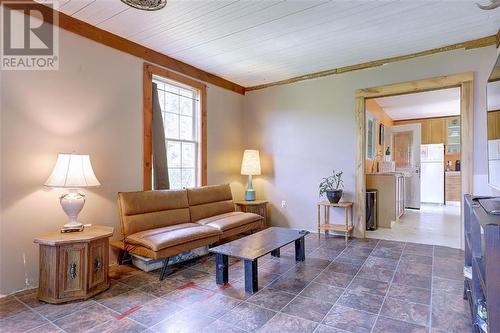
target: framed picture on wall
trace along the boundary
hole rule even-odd
[[[383,124],[380,124],[379,127],[379,145],[383,145],[384,141],[385,128]]]

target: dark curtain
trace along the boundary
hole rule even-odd
[[[153,162],[154,178],[153,189],[157,190],[168,189],[170,188],[168,171],[165,136],[163,120],[157,89],[157,85],[153,82],[153,100],[152,135],[153,157]]]

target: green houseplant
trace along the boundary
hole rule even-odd
[[[344,184],[342,179],[343,171],[337,172],[333,169],[332,175],[323,178],[319,185],[319,196],[321,197],[325,195],[325,193],[330,203],[338,203],[342,197]]]

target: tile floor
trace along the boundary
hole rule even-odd
[[[173,273],[160,283],[157,278],[158,272],[145,273],[128,266],[113,266],[111,270],[112,285],[110,289],[88,301],[56,305],[47,304],[37,301],[33,290],[0,299],[0,332],[253,332],[294,332],[339,333],[343,332],[460,333],[471,332],[468,305],[462,298],[462,252],[453,248],[371,239],[349,241],[347,248],[342,237],[318,238],[316,233],[306,236],[306,262],[297,264],[293,260],[293,249],[290,245],[283,249],[281,258],[264,257],[259,260],[259,291],[250,297],[244,291],[242,262],[230,260],[230,284],[220,288],[214,282],[214,256],[207,256],[171,268]]]
[[[460,205],[459,204],[442,205],[426,204],[422,204],[420,210],[414,210],[406,209],[404,214],[398,222],[394,224],[393,228],[380,228],[374,231],[367,231],[367,237],[379,239],[392,240],[426,244],[447,246],[455,248],[460,248],[461,231],[460,220]]]

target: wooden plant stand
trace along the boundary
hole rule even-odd
[[[329,231],[342,232],[345,234],[345,240],[347,241],[351,234],[353,230],[353,202],[341,202],[334,204],[327,201],[322,201],[317,204],[317,223],[318,237],[319,239],[322,229],[325,233],[326,236]],[[345,212],[345,224],[330,224],[330,208],[332,207],[343,208]],[[323,206],[323,224],[321,218],[321,209]]]

